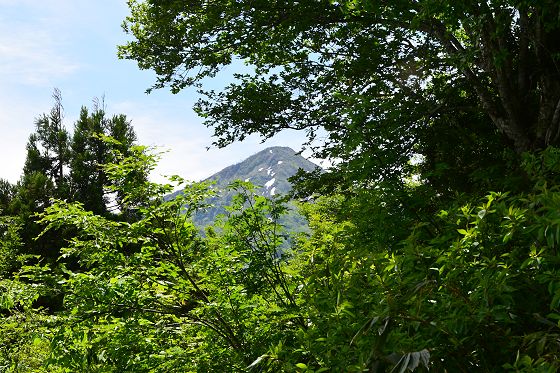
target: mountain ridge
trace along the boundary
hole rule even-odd
[[[321,167],[301,156],[289,147],[273,146],[260,151],[239,162],[229,166],[203,180],[215,182],[212,187],[217,194],[207,202],[213,206],[205,211],[196,213],[193,219],[196,225],[203,227],[212,223],[219,214],[225,212],[225,206],[231,202],[234,192],[227,190],[228,185],[237,180],[250,182],[257,186],[257,194],[269,197],[288,194],[293,187],[288,179],[296,174],[300,168],[306,171],[312,171]],[[168,197],[172,198],[183,191],[176,191]]]
[[[250,156],[244,160],[235,164],[228,166],[207,178],[203,181],[214,181],[217,187],[225,187],[233,181],[238,180],[249,181],[258,186],[266,188],[265,194],[270,196],[287,193],[292,188],[287,179],[292,176],[301,168],[305,171],[311,171],[320,167],[297,153],[292,149],[288,147],[275,146],[269,147]]]

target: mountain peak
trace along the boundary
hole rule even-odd
[[[214,221],[216,215],[225,212],[224,206],[230,203],[234,193],[227,190],[227,186],[237,180],[248,181],[261,188],[257,189],[258,194],[269,197],[287,193],[291,190],[292,186],[288,179],[296,174],[299,170],[312,171],[319,167],[295,152],[294,150],[288,147],[275,146],[267,148],[251,156],[239,163],[227,167],[206,179],[205,181],[214,181],[215,185],[213,187],[218,194],[207,202],[215,206],[204,212],[197,213],[194,217],[195,223],[200,226],[205,226]],[[292,212],[292,221],[299,221],[296,213]]]
[[[251,156],[239,163],[227,167],[205,180],[215,181],[218,188],[223,188],[235,180],[240,180],[249,181],[256,185],[263,187],[262,194],[270,196],[280,193],[287,193],[291,188],[288,178],[294,175],[300,168],[306,171],[311,171],[319,167],[298,154],[292,149],[288,147],[275,146],[267,148]]]

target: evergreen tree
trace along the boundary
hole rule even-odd
[[[69,163],[69,135],[63,123],[63,110],[61,92],[56,88],[53,93],[54,104],[49,114],[44,114],[35,120],[36,131],[30,135],[27,147],[27,155],[24,168],[24,175],[29,175],[35,172],[43,173],[47,178],[53,182],[56,196],[63,199],[69,195],[69,188],[67,174]]]
[[[116,115],[109,119],[103,107],[96,103],[90,113],[86,107],[82,107],[79,119],[75,124],[71,145],[71,170],[70,174],[73,192],[72,199],[83,203],[86,210],[103,215],[108,213],[114,208],[114,204],[109,206],[117,196],[109,196],[107,187],[109,182],[105,172],[101,166],[115,159],[115,152],[127,156],[136,139],[136,135],[131,124],[124,115]],[[110,142],[104,141],[102,136],[109,136],[114,139]]]
[[[63,122],[64,117],[61,94],[56,88],[53,94],[54,104],[50,112],[39,117],[35,122],[36,130],[30,135],[27,147],[27,155],[21,179],[9,198],[8,190],[0,195],[0,210],[5,199],[7,212],[20,217],[23,224],[22,237],[27,252],[53,259],[58,256],[60,248],[64,246],[64,240],[72,236],[71,232],[50,232],[36,239],[42,228],[36,224],[35,214],[40,213],[51,204],[51,198],[83,203],[85,209],[101,215],[109,214],[108,206],[110,202],[107,176],[100,166],[114,159],[114,150],[126,155],[136,138],[133,128],[124,115],[116,115],[111,118],[107,116],[103,107],[96,101],[92,109],[82,107],[79,117],[74,126],[74,133],[70,135]],[[102,136],[113,136],[115,141],[107,142],[102,140]]]
[[[96,108],[90,113],[86,107],[82,107],[78,121],[75,124],[71,145],[72,156],[70,177],[72,182],[73,192],[73,199],[82,202],[87,210],[100,214],[105,214],[107,211],[106,205],[107,201],[105,196],[104,187],[106,180],[104,173],[99,166],[105,163],[108,157],[108,150],[107,146],[97,135],[106,133],[108,126],[104,111]]]
[[[131,148],[135,143],[137,141],[137,137],[131,123],[123,113],[118,115],[114,115],[108,123],[108,135],[114,139],[119,143],[113,143],[112,149],[117,151],[122,154],[126,156],[132,155]]]
[[[6,214],[9,206],[14,196],[15,190],[15,186],[8,181],[4,179],[0,179],[0,215]]]
[[[35,214],[42,212],[49,205],[52,198],[67,199],[70,195],[70,188],[68,176],[68,170],[70,161],[69,144],[69,134],[64,125],[63,121],[64,117],[61,92],[56,88],[53,93],[54,105],[48,114],[44,114],[38,117],[35,122],[35,132],[30,135],[26,147],[27,153],[22,176],[16,188],[17,190],[9,208],[11,214],[19,217],[23,225],[21,234],[26,253],[39,255],[46,258],[55,259],[59,253],[58,248],[62,247],[63,242],[61,237],[57,234],[52,233],[36,239],[41,230],[35,221]]]

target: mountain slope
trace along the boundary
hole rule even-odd
[[[300,168],[306,171],[311,171],[318,167],[318,166],[297,154],[290,147],[271,147],[253,155],[241,162],[228,167],[213,175],[205,180],[211,180],[216,182],[216,188],[222,189],[235,180],[240,180],[249,181],[254,184],[262,187],[261,192],[262,195],[271,196],[278,194],[285,194],[291,190],[291,185],[287,179],[294,175]]]
[[[248,181],[260,187],[257,192],[261,195],[269,197],[288,193],[292,187],[288,178],[296,174],[300,168],[306,171],[311,171],[319,167],[303,157],[288,147],[270,147],[253,155],[241,162],[227,167],[206,179],[205,181],[215,181],[213,188],[217,191],[217,196],[208,201],[214,206],[203,213],[199,213],[194,216],[195,223],[200,226],[205,226],[212,223],[217,215],[225,212],[224,208],[231,200],[233,193],[227,190],[227,186],[235,180]],[[300,224],[304,224],[300,217],[290,213],[285,222],[290,230]],[[171,197],[181,192],[176,192]]]

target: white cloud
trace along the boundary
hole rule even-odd
[[[79,65],[58,53],[55,45],[48,34],[43,32],[29,31],[22,32],[15,35],[11,32],[7,32],[3,26],[0,30],[0,76],[5,80],[33,85],[45,86],[52,85],[55,80],[78,71]]]
[[[23,84],[35,86],[52,86],[56,80],[74,73],[78,70],[79,64],[68,56],[64,51],[68,46],[69,33],[62,30],[66,23],[56,14],[61,12],[64,2],[59,1],[33,2],[0,0],[0,77],[3,81],[13,84]]]

